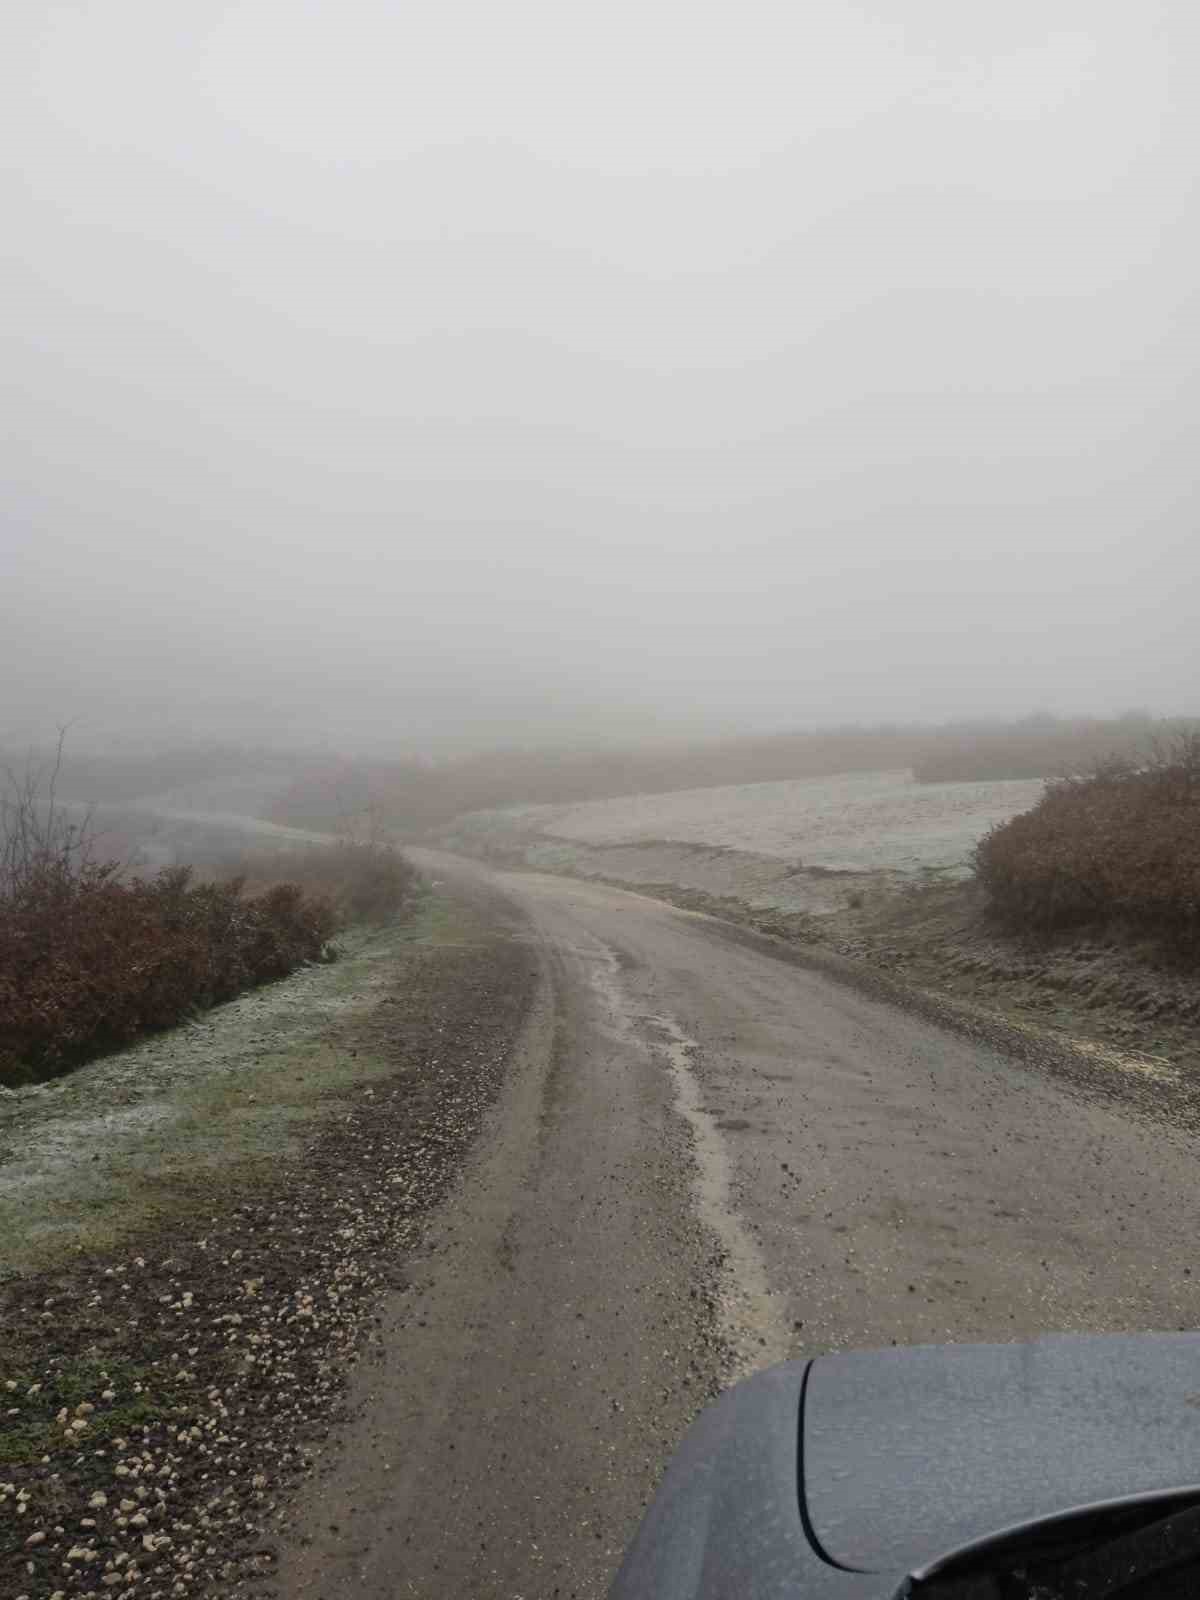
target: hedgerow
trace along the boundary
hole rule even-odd
[[[406,857],[391,845],[373,840],[338,839],[324,845],[237,857],[218,876],[241,882],[258,893],[282,883],[296,883],[306,892],[332,904],[339,923],[381,923],[390,919],[412,894],[418,876]]]
[[[0,900],[0,1083],[12,1084],[53,1075],[89,1057],[181,1020],[194,1010],[226,1000],[259,983],[284,976],[302,963],[319,958],[337,926],[331,904],[286,883],[249,898],[238,883],[196,884],[187,868],[166,869],[151,880],[123,879],[112,865],[87,864],[68,873],[51,862],[27,875],[18,892]]]
[[[1190,960],[1200,955],[1200,733],[1184,734],[1137,765],[1112,761],[1086,777],[1052,781],[1037,806],[990,831],[975,848],[974,869],[994,914],[1009,924],[1045,933],[1091,924],[1111,924],[1160,942],[1167,950]]]
[[[253,892],[248,892],[246,865],[218,880],[198,881],[190,867],[172,867],[148,878],[124,871],[120,864],[98,859],[87,817],[57,803],[55,791],[62,745],[47,772],[30,768],[0,784],[0,1087],[53,1076],[103,1051],[110,1050],[322,957],[338,927],[348,922],[381,920],[397,911],[416,878],[408,862],[384,844],[337,843],[258,864]]]

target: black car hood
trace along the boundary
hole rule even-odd
[[[1200,1484],[1200,1334],[1118,1337],[1063,1337],[1010,1346],[936,1346],[819,1357],[807,1369],[801,1402],[800,1477],[806,1532],[830,1564],[863,1572],[918,1571],[948,1552],[1009,1527],[1093,1503]]]

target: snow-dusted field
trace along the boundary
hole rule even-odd
[[[972,846],[988,828],[1035,804],[1043,789],[1038,779],[920,786],[905,772],[880,772],[826,778],[707,788],[664,794],[638,795],[561,807],[523,807],[520,822],[550,837],[596,846],[671,841],[717,846],[783,860],[791,864],[835,870],[913,872],[928,869],[964,868]]]

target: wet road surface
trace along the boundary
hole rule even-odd
[[[422,1257],[385,1305],[377,1348],[355,1377],[358,1411],[304,1506],[281,1576],[283,1593],[311,1596],[600,1597],[664,1462],[690,1418],[715,1388],[774,1360],[831,1349],[952,1340],[1008,1340],[1047,1331],[1181,1328],[1197,1325],[1195,1135],[1123,1104],[1121,1071],[1097,1065],[1093,1092],[837,982],[739,930],[621,890],[532,874],[495,874],[453,858],[416,853],[424,866],[469,893],[500,893],[520,908],[543,967],[540,992],[505,1090],[455,1196],[438,1217]]]

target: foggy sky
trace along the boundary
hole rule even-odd
[[[405,745],[1030,711],[1198,710],[1197,319],[1200,14],[1188,0],[1008,0],[1002,5],[666,0],[337,0],[11,0],[0,19],[4,502],[0,550],[0,739],[41,722]]]

